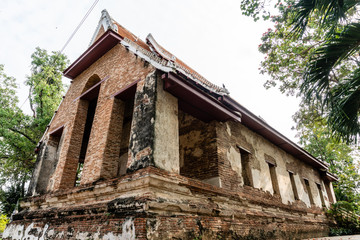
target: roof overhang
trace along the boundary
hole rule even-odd
[[[327,172],[324,174],[324,178],[329,181],[331,182],[338,181],[338,177],[335,175],[329,172]]]
[[[314,157],[309,153],[287,138],[266,123],[247,109],[228,96],[223,96],[222,101],[228,106],[234,110],[239,111],[242,115],[242,124],[249,128],[260,135],[267,139],[275,145],[279,147],[292,155],[297,158],[317,168],[322,172],[326,172],[328,168],[327,164],[319,160]]]
[[[84,53],[67,68],[64,72],[64,76],[65,76],[71,79],[75,78],[96,61],[111,49],[122,40],[121,36],[110,29],[105,33],[87,49]]]
[[[202,91],[195,86],[189,83],[181,77],[173,73],[165,73],[161,76],[164,81],[164,89],[173,95],[178,98],[179,108],[204,121],[207,122],[214,120],[222,121],[233,120],[241,122],[241,115],[233,112],[218,100],[212,96]]]
[[[134,98],[136,92],[137,84],[140,80],[140,79],[136,81],[135,81],[121,89],[117,92],[112,95],[114,97],[122,100],[123,101],[130,100],[128,99]]]

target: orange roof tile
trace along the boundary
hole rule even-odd
[[[117,28],[118,28],[117,33],[121,36],[127,38],[135,43],[141,47],[149,51],[151,51],[148,45],[138,37],[136,36],[128,30],[114,20],[112,18],[113,23],[116,24]]]

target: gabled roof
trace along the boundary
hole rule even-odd
[[[149,34],[146,39],[147,44],[150,46],[151,50],[160,56],[168,61],[173,63],[177,69],[178,68],[179,68],[183,70],[189,74],[195,77],[195,79],[201,83],[202,85],[207,86],[219,93],[229,94],[229,91],[225,88],[220,87],[212,83],[206,79],[194,70],[188,66],[183,62],[160,45],[159,45],[151,34]]]
[[[97,37],[99,37],[99,33],[101,33],[101,29],[105,30],[103,31],[105,32],[110,29],[119,34],[122,38],[126,38],[130,40],[140,46],[146,50],[150,51],[150,49],[148,45],[143,41],[135,35],[111,18],[108,12],[104,9],[101,13],[102,14],[97,27],[91,39],[89,47],[97,40]]]
[[[190,112],[192,111],[205,120],[210,116],[216,116],[216,120],[225,121],[231,119],[238,121],[242,121],[242,124],[267,139],[274,144],[285,151],[318,169],[328,181],[337,181],[336,177],[328,172],[328,164],[317,159],[270,126],[260,118],[255,115],[231,98],[227,89],[213,84],[180,60],[156,42],[153,36],[149,34],[144,42],[111,18],[107,11],[103,9],[101,18],[92,38],[90,46],[79,58],[64,71],[65,76],[73,79],[113,47],[120,43],[135,54],[151,64],[156,68],[164,72],[163,78],[165,82],[164,89],[178,97],[180,105],[185,108]],[[204,111],[204,108],[209,108]]]
[[[101,33],[102,35],[101,29],[104,32],[111,30],[118,34],[123,41],[126,42],[142,52],[146,55],[156,57],[162,60],[158,62],[165,67],[169,67],[184,74],[194,81],[197,84],[199,84],[209,91],[221,95],[225,95],[230,93],[226,88],[217,86],[206,79],[179,59],[165,49],[157,43],[153,36],[149,34],[146,39],[146,43],[139,38],[114,20],[110,17],[109,13],[103,9],[102,14],[97,27],[91,39],[90,48],[98,41]],[[77,73],[69,73],[69,69],[74,65],[72,64],[69,68],[64,71],[66,77],[72,78],[76,77]],[[139,46],[141,50],[138,48]]]

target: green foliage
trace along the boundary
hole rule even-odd
[[[354,158],[358,158],[359,151],[355,148],[338,139],[334,138],[326,125],[326,120],[322,119],[320,116],[313,112],[309,113],[310,110],[298,113],[294,116],[294,120],[297,121],[297,129],[299,132],[300,142],[308,152],[317,158],[329,164],[329,170],[339,177],[338,181],[333,183],[334,190],[337,201],[346,201],[355,204],[360,204],[360,196],[359,192],[360,186],[360,177],[359,172],[360,168],[359,163],[354,160]]]
[[[304,79],[300,89],[304,96],[305,101],[310,104],[315,100],[321,103],[321,106],[329,111],[326,115],[328,116],[328,123],[338,136],[349,142],[357,140],[357,136],[360,132],[360,128],[358,112],[360,109],[360,62],[357,60],[360,47],[360,23],[353,23],[348,25],[340,32],[334,33],[331,38],[318,47],[311,57],[308,63],[303,77]]]
[[[29,97],[31,110],[33,111],[34,123],[40,131],[38,134],[42,134],[61,100],[62,96],[64,92],[64,88],[61,80],[62,72],[66,67],[67,61],[64,55],[54,52],[50,56],[45,49],[36,48],[36,51],[31,56],[32,60],[31,67],[32,74],[27,79],[25,83],[29,88]]]
[[[8,184],[10,186],[4,189],[0,189],[0,201],[2,204],[2,212],[3,212],[10,216],[16,208],[17,205],[19,200],[23,197],[23,194],[24,186],[21,186],[22,182],[16,182],[12,184]]]
[[[9,221],[9,220],[6,215],[2,214],[0,216],[0,233],[2,233],[5,229],[6,225]]]
[[[3,213],[10,215],[14,209],[18,199],[24,196],[25,192],[25,185],[31,176],[35,161],[35,155],[34,150],[61,99],[64,89],[61,81],[62,73],[66,66],[67,61],[65,56],[54,52],[50,55],[46,51],[36,47],[36,51],[32,55],[31,70],[32,74],[27,79],[25,83],[29,88],[29,97],[30,107],[33,113],[32,116],[25,114],[18,106],[17,87],[15,79],[4,74],[4,66],[0,64],[0,102],[1,106],[0,113],[0,185],[0,199]]]
[[[18,101],[16,94],[16,87],[15,79],[6,75],[3,71],[3,66],[0,64],[0,100],[2,107],[0,110],[0,173],[0,186],[3,186],[0,194],[2,194],[6,187],[10,184],[20,185],[28,179],[32,167],[34,163],[34,157],[33,150],[36,143],[31,128],[31,118],[27,116],[17,107]],[[8,215],[12,212],[4,212]],[[0,199],[3,200],[3,195]]]
[[[355,159],[359,159],[358,152],[358,147],[350,142],[356,141],[360,133],[359,115],[360,107],[360,61],[359,57],[360,41],[360,25],[357,16],[356,8],[360,2],[353,0],[307,1],[279,0],[271,1],[259,0],[251,1],[243,0],[241,4],[242,14],[252,17],[256,21],[261,18],[273,23],[273,28],[269,28],[262,36],[259,51],[265,55],[260,67],[260,73],[270,77],[263,86],[267,88],[278,87],[283,94],[300,97],[302,101],[299,109],[294,116],[296,124],[296,129],[299,133],[300,141],[304,148],[317,158],[329,163],[330,171],[339,177],[339,181],[334,183],[334,189],[337,199],[358,205],[360,200],[359,188],[360,180],[359,173],[360,165]]]
[[[337,224],[335,228],[331,228],[330,231],[330,235],[333,236],[344,235],[348,235],[360,233],[360,217],[357,213],[357,209],[358,211],[360,207],[352,203],[341,201],[336,202],[338,203],[334,203],[328,211],[328,215],[332,217],[336,222]]]
[[[247,0],[243,0],[241,7],[243,14],[258,20],[261,13],[271,14],[268,20],[274,24],[274,28],[265,32],[262,38],[262,42],[259,46],[259,51],[267,55],[261,63],[260,72],[269,75],[270,79],[265,84],[266,88],[278,86],[283,93],[300,96],[305,105],[315,105],[326,120],[334,135],[348,142],[356,141],[360,132],[359,114],[360,106],[360,62],[359,58],[360,40],[360,24],[356,17],[356,9],[359,5],[360,1],[350,0],[310,1],[304,0],[294,1],[290,0],[278,1],[271,1],[257,0],[251,3]]]

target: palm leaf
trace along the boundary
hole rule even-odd
[[[311,58],[304,75],[304,81],[301,86],[300,91],[305,94],[305,98],[310,102],[315,98],[322,101],[327,105],[328,104],[327,100],[331,100],[330,86],[332,82],[336,83],[336,79],[331,78],[331,71],[345,59],[359,51],[360,41],[360,23],[353,23],[344,29],[342,32],[337,34],[331,39],[319,47]]]
[[[322,103],[323,109],[329,109],[329,123],[332,129],[342,137],[349,141],[354,139],[360,132],[360,128],[358,122],[358,114],[360,107],[360,68],[352,72],[347,79],[336,79],[331,73],[348,58],[358,53],[360,48],[360,23],[353,23],[349,25],[340,33],[335,34],[332,38],[318,48],[310,60],[304,75],[304,81],[301,85],[300,90],[305,96],[305,101],[310,104],[316,100]]]
[[[357,140],[357,137],[360,132],[359,116],[360,104],[360,69],[356,69],[350,77],[345,81],[341,84],[335,87],[333,91],[333,100],[331,109],[328,120],[329,124],[332,128],[332,130],[348,142]]]
[[[300,35],[304,32],[306,28],[310,18],[315,14],[321,18],[321,23],[324,24],[329,23],[330,27],[329,33],[333,34],[337,27],[338,23],[342,20],[346,19],[346,13],[355,7],[360,4],[360,0],[301,0],[295,5],[295,9],[297,9],[296,13],[292,22],[293,28],[293,32]]]

